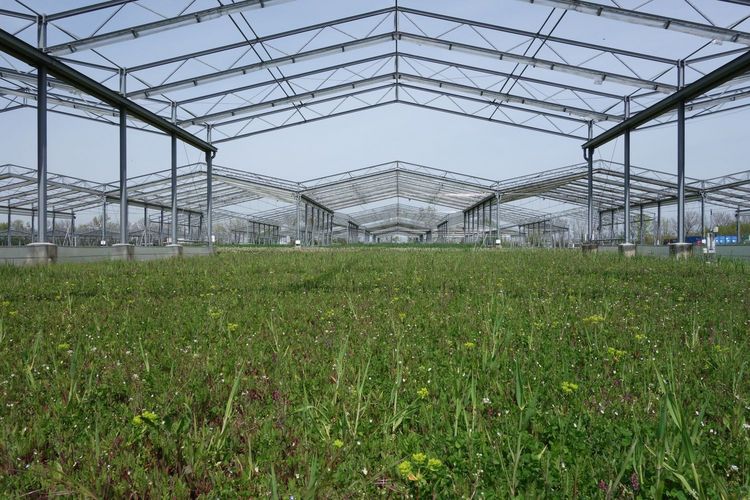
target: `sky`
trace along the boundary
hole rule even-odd
[[[581,141],[395,104],[221,144],[215,163],[225,166],[293,180],[302,180],[394,160],[401,160],[494,179],[502,179],[583,162]],[[99,181],[115,181],[118,173],[118,137],[116,127],[50,113],[49,120],[49,171]],[[707,178],[750,169],[748,150],[748,121],[750,110],[739,110],[690,121],[687,127],[686,169],[688,177]],[[389,5],[390,1],[334,1],[316,2],[297,0],[248,14],[260,33],[267,33]],[[524,5],[515,0],[462,2],[403,0],[406,4],[482,20],[513,23],[531,28],[549,12],[549,8]],[[613,22],[572,14],[555,34],[561,36],[598,38],[599,43],[641,48],[661,39],[662,31],[619,23],[617,31],[608,30]],[[32,167],[36,165],[35,110],[28,109],[0,114],[3,135],[0,162]],[[633,133],[631,160],[636,165],[671,172],[676,172],[676,127],[668,126]],[[167,137],[131,130],[128,140],[128,169],[132,176],[169,168],[170,141]],[[720,22],[737,17],[743,8],[750,14],[750,7],[733,6],[714,9],[715,2],[696,2]],[[622,162],[622,142],[617,140],[597,150],[597,158]],[[178,150],[178,164],[202,161],[202,153],[182,145]],[[680,14],[693,19],[696,15],[681,0],[663,0],[654,7],[669,11],[668,3],[686,10]],[[675,35],[672,39],[684,51],[686,47],[699,46],[706,41],[687,35]],[[55,2],[29,2],[53,10],[81,2]],[[669,52],[676,47],[658,47],[653,50]],[[14,3],[10,0],[1,0],[0,9]],[[123,23],[139,20],[124,18]]]

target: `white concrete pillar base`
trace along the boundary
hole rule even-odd
[[[636,245],[632,243],[623,243],[618,246],[618,250],[620,255],[628,258],[636,256]]]
[[[27,264],[48,264],[55,263],[57,259],[57,245],[50,243],[45,243],[39,242],[26,245],[29,253],[24,263]]]

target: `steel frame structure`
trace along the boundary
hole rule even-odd
[[[540,28],[479,21],[398,4],[258,35],[248,16],[259,9],[273,9],[287,0],[201,0],[156,6],[149,0],[115,0],[92,2],[70,10],[42,12],[34,0],[0,9],[0,50],[7,55],[0,62],[0,114],[31,106],[38,110],[38,162],[36,170],[4,165],[0,182],[0,207],[6,202],[7,213],[38,215],[38,242],[47,242],[47,216],[72,218],[80,209],[117,202],[120,209],[119,242],[130,242],[128,215],[132,207],[144,208],[144,236],[148,232],[149,210],[159,210],[159,225],[170,224],[171,243],[178,242],[177,226],[193,227],[195,220],[210,246],[213,221],[242,219],[308,244],[328,244],[343,229],[352,241],[363,231],[367,240],[395,232],[444,240],[458,233],[497,237],[510,227],[551,224],[551,215],[513,205],[532,196],[586,209],[587,239],[594,239],[594,214],[623,212],[625,242],[630,242],[631,207],[651,208],[677,204],[679,240],[684,241],[684,203],[696,200],[741,210],[750,200],[748,172],[707,180],[687,179],[684,174],[685,121],[750,105],[749,11],[728,2],[712,4],[710,13],[685,0],[687,16],[664,15],[647,2],[631,9],[583,0],[517,0],[511,3],[544,20]],[[587,163],[505,180],[490,180],[398,161],[301,182],[290,181],[212,165],[218,144],[270,131],[394,104],[436,111],[584,141]],[[105,185],[46,172],[46,116],[55,112],[114,125],[120,129],[119,180]],[[558,33],[571,18],[594,21],[596,17],[673,40],[672,31],[691,38],[670,52],[611,45],[582,33],[570,37]],[[676,175],[630,165],[630,134],[634,129],[677,123],[678,166]],[[133,179],[127,176],[127,130],[133,128],[170,135],[172,143],[171,168]],[[171,53],[128,50],[140,43],[221,27],[236,34],[236,42],[210,43],[211,37],[199,48]],[[593,160],[594,149],[621,135],[626,139],[623,165]],[[175,154],[178,139],[206,153],[205,163],[178,167]],[[275,208],[247,213],[236,212],[237,204],[275,200]],[[93,33],[81,33],[81,26],[93,26]]]

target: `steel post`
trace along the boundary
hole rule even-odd
[[[171,185],[171,203],[172,213],[171,236],[171,244],[176,245],[178,241],[178,216],[177,193],[177,137],[173,133],[171,136],[171,179],[170,177]]]
[[[587,173],[587,242],[593,241],[593,214],[594,210],[593,201],[593,162],[594,148],[589,148],[587,156],[587,164],[588,168]]]
[[[736,214],[736,231],[737,243],[740,244],[741,242],[741,207],[738,206]]]
[[[7,221],[7,245],[8,247],[12,246],[11,224],[11,216],[12,218],[11,211],[11,207],[10,202],[8,206]]]
[[[119,160],[120,194],[120,244],[127,244],[129,239],[128,222],[128,201],[127,178],[127,121],[126,123],[127,114],[124,108],[120,108],[119,115]]]
[[[643,206],[642,203],[639,207],[639,243],[642,245],[644,242],[644,217]]]
[[[103,198],[102,221],[102,240],[106,245],[107,237],[107,231],[106,227],[107,219],[107,201],[106,194]]]
[[[656,239],[655,244],[660,246],[661,242],[661,202],[657,202],[657,212],[656,235]]]
[[[626,129],[624,133],[624,219],[624,243],[631,243],[630,212],[630,173],[631,168],[630,149],[630,129]],[[629,118],[630,114],[630,98],[626,96],[625,103],[625,119]]]
[[[705,233],[705,193],[701,193],[700,206],[701,228],[701,238],[704,238],[706,236]]]
[[[37,241],[41,243],[47,242],[47,81],[47,68],[40,65],[37,69],[37,180],[39,224]]]
[[[684,101],[679,104],[678,109],[677,128],[678,132],[677,147],[677,195],[678,199],[677,206],[677,229],[678,243],[685,243],[685,105]]]
[[[213,209],[212,186],[213,158],[213,153],[210,151],[206,151],[207,181],[206,189],[207,201],[206,215],[207,233],[208,244],[209,248],[213,247],[213,217],[212,213]],[[208,142],[211,143],[211,129],[209,125],[208,132]]]

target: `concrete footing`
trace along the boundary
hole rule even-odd
[[[636,256],[636,245],[632,243],[624,243],[618,245],[618,250],[620,255],[628,258]]]
[[[692,254],[692,243],[669,243],[669,252],[670,256],[679,259],[685,259],[689,258]]]
[[[166,248],[170,250],[171,256],[176,257],[182,257],[183,255],[183,247],[182,245],[174,244],[168,244],[170,245],[166,245]]]
[[[57,258],[57,245],[50,243],[32,243],[23,248],[27,250],[23,264],[50,264],[56,262]]]
[[[584,254],[591,253],[598,253],[599,244],[595,243],[584,243],[581,245],[582,251]]]
[[[116,244],[112,246],[110,253],[110,260],[123,260],[130,261],[134,260],[135,256],[135,249],[134,245],[130,244]]]

